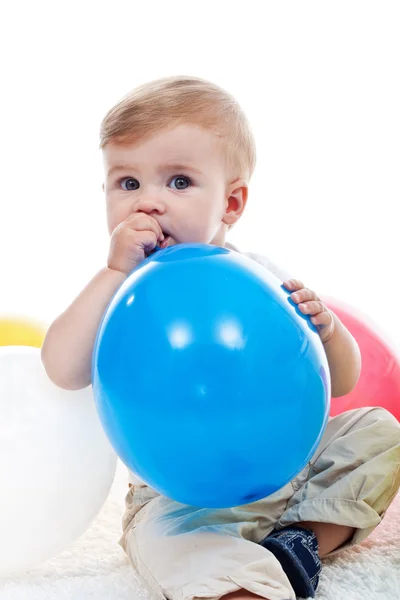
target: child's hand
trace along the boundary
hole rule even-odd
[[[108,268],[128,274],[150,254],[158,244],[162,247],[162,243],[164,240],[164,234],[159,224],[154,217],[142,212],[138,212],[131,215],[116,227],[111,236],[110,249],[108,259]]]
[[[331,312],[323,303],[319,298],[316,293],[304,287],[304,285],[300,280],[291,279],[283,283],[284,287],[291,292],[290,297],[304,315],[309,315],[311,321],[316,327],[323,343],[327,342],[333,335],[335,324],[333,316]]]

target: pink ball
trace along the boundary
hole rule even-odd
[[[391,412],[400,422],[400,360],[399,353],[378,326],[355,309],[332,298],[324,298],[324,302],[338,317],[355,338],[359,345],[362,358],[362,366],[360,378],[354,390],[345,396],[332,399],[330,416],[334,416],[351,409],[370,406],[384,408]]]

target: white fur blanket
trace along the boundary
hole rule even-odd
[[[119,464],[115,480],[106,504],[97,519],[81,539],[68,549],[42,566],[20,576],[0,580],[0,600],[138,600],[142,598],[153,600],[153,596],[143,585],[139,577],[130,566],[122,550],[117,543],[120,535],[120,518],[123,510],[124,498],[127,488],[127,471]],[[318,593],[317,600],[400,600],[400,494],[394,501],[382,523],[364,543],[325,562]]]

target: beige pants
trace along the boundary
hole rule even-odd
[[[308,465],[293,481],[271,496],[248,505],[229,509],[200,509],[178,503],[158,494],[147,486],[133,486],[126,496],[126,511],[123,521],[124,533],[120,542],[139,573],[160,599],[183,600],[199,598],[214,600],[242,588],[270,600],[295,599],[294,592],[278,560],[259,544],[273,529],[305,521],[316,521],[350,526],[356,528],[355,536],[347,545],[359,543],[378,525],[400,487],[400,424],[390,413],[380,408],[364,408],[346,412],[330,420],[316,452]]]

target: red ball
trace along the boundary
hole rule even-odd
[[[332,399],[330,415],[334,416],[351,409],[370,406],[377,407],[382,407],[388,410],[400,421],[400,358],[399,353],[378,326],[355,309],[333,298],[326,298],[322,301],[335,313],[359,344],[362,360],[361,374],[358,382],[353,391],[344,396]]]

